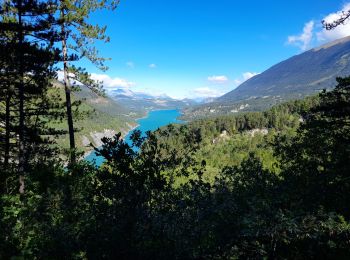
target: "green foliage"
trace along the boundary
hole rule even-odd
[[[338,84],[334,90],[330,92],[322,92],[320,95],[320,104],[314,107],[304,116],[306,121],[301,125],[295,137],[288,139],[282,136],[279,137],[276,147],[276,151],[281,158],[283,172],[286,179],[292,183],[296,181],[293,192],[296,198],[301,196],[300,203],[308,204],[310,208],[318,208],[320,204],[324,206],[329,210],[340,211],[347,216],[350,216],[349,208],[345,206],[349,201],[350,180],[349,176],[350,170],[349,166],[350,150],[350,83],[349,78],[337,78]]]
[[[262,162],[264,169],[267,169],[277,174],[280,172],[277,161],[273,154],[274,151],[272,143],[277,133],[289,136],[294,135],[302,119],[302,114],[306,113],[310,108],[318,103],[318,98],[313,97],[303,100],[291,101],[274,107],[267,111],[263,112],[250,112],[232,116],[223,116],[206,119],[195,120],[185,125],[177,125],[165,127],[157,131],[158,138],[166,148],[166,151],[176,150],[177,153],[181,153],[185,148],[193,144],[192,139],[184,140],[184,133],[192,132],[196,132],[200,135],[201,139],[198,144],[199,148],[195,151],[195,156],[198,162],[205,158],[207,165],[207,170],[204,175],[204,179],[212,183],[217,175],[227,166],[238,166],[243,160],[247,159],[250,153],[254,153]],[[178,179],[179,184],[188,179],[183,176]]]
[[[283,104],[264,112],[242,114],[196,121],[183,125],[170,125],[155,132],[148,132],[145,139],[138,130],[133,133],[131,146],[123,141],[120,133],[113,138],[102,138],[103,146],[96,150],[106,161],[100,168],[83,161],[69,164],[51,156],[51,149],[33,153],[36,159],[30,162],[26,178],[26,191],[19,194],[17,190],[17,171],[0,160],[0,258],[39,259],[245,259],[300,259],[309,258],[332,259],[348,259],[350,255],[349,173],[350,79],[344,77],[333,91],[320,93],[319,97]]]

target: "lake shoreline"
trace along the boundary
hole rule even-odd
[[[131,144],[130,136],[132,131],[136,129],[142,131],[140,132],[145,133],[148,131],[154,131],[160,128],[169,124],[173,124],[182,123],[183,121],[177,119],[181,116],[181,109],[158,109],[156,110],[148,111],[146,116],[143,117],[136,120],[138,124],[127,132],[123,137],[125,142]],[[84,159],[91,162],[95,162],[95,166],[100,166],[104,159],[94,154],[94,150],[93,150],[86,155]]]
[[[129,135],[129,133],[133,131],[141,125],[137,123],[138,121],[138,120],[147,118],[150,112],[155,111],[157,110],[150,110],[152,111],[147,111],[145,115],[141,117],[137,118],[134,119],[134,120],[136,124],[136,125],[132,127],[123,135],[122,134],[122,139],[126,139],[124,138]],[[88,151],[86,151],[83,156],[83,159],[87,159],[85,158],[88,157],[93,151],[94,153],[94,149]]]
[[[122,135],[122,139],[124,139],[127,135],[138,127],[139,127],[139,124],[137,124],[131,128],[126,133]],[[94,152],[94,150],[93,148],[92,150],[86,151],[83,156],[83,159],[87,159],[85,158],[89,156],[90,155],[92,154],[90,153]],[[137,118],[136,121],[138,120]]]

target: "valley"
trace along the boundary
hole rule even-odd
[[[350,259],[350,2],[309,0],[279,1],[178,1],[58,0],[0,0],[0,259],[161,259]]]
[[[91,143],[96,147],[101,146],[101,137],[112,137],[120,131],[124,137],[138,126],[139,118],[147,117],[150,112],[161,110],[181,110],[180,118],[186,121],[191,121],[202,118],[215,118],[219,116],[232,116],[243,113],[257,111],[264,111],[274,106],[290,100],[296,100],[319,93],[323,89],[332,89],[335,81],[334,75],[342,76],[350,74],[350,36],[322,46],[318,47],[279,63],[262,73],[245,82],[232,91],[210,102],[193,100],[189,99],[178,100],[165,96],[154,96],[144,93],[121,88],[107,92],[105,98],[90,91],[85,86],[80,86],[80,90],[74,93],[75,98],[83,101],[81,110],[92,112],[85,118],[77,122],[78,147],[84,151],[87,156],[92,150]],[[58,140],[64,147],[68,148],[68,136],[61,136]],[[158,123],[154,123],[157,127],[165,125],[162,120]],[[151,127],[146,130],[156,130]],[[176,122],[174,119],[168,122]]]
[[[179,110],[173,110],[153,110],[149,112],[145,117],[140,118],[136,120],[137,125],[130,131],[126,134],[127,135],[123,134],[123,140],[132,147],[132,142],[130,139],[131,134],[135,130],[141,131],[143,137],[145,136],[147,131],[155,131],[159,128],[163,127],[170,124],[181,124],[185,122],[178,119],[181,115]],[[84,159],[94,164],[100,167],[105,160],[101,156],[97,156],[95,152],[91,151]],[[113,138],[118,132],[114,131],[104,135],[100,139],[103,137]],[[101,140],[100,143],[97,143],[96,147],[100,147],[102,144]]]

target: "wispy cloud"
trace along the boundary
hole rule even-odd
[[[304,25],[303,32],[299,35],[288,36],[287,44],[294,45],[298,47],[303,51],[304,51],[311,47],[310,46],[311,42],[313,38],[313,32],[315,24],[315,22],[314,21],[310,21]]]
[[[135,83],[122,78],[117,77],[113,78],[105,74],[98,74],[92,73],[91,76],[92,79],[103,82],[103,86],[108,90],[109,90],[117,88],[128,88],[132,87],[136,85]]]
[[[127,63],[126,61],[126,66],[130,68],[135,68],[135,66],[134,62],[130,61],[128,61]]]
[[[300,50],[304,51],[316,45],[324,44],[331,41],[345,37],[350,35],[350,21],[345,22],[345,23],[338,26],[332,30],[327,30],[322,26],[320,21],[311,20],[305,24],[302,33],[298,35],[289,36],[287,40],[287,44],[297,46]],[[350,9],[350,1],[349,3],[344,4],[342,8],[337,12],[331,13],[322,18],[326,22],[330,23],[336,20],[341,16],[343,12],[348,12]]]
[[[253,72],[245,72],[244,74],[243,72],[243,77],[244,81],[245,81],[261,73]]]
[[[200,87],[202,88],[197,88],[193,91],[195,96],[197,97],[204,98],[214,97],[218,97],[224,94],[224,92],[211,88],[207,87]]]
[[[75,74],[73,73],[68,73],[68,76],[71,84],[80,86],[83,84],[81,83],[76,80],[75,79]],[[62,70],[58,70],[57,73],[57,79],[62,82],[64,82],[64,71]]]
[[[227,83],[229,80],[227,76],[222,75],[220,76],[214,76],[216,75],[208,77],[208,81],[212,83],[221,84]]]
[[[157,65],[153,63],[151,64],[149,64],[149,68],[153,69],[157,68]]]
[[[253,72],[246,72],[244,73],[243,73],[241,77],[234,80],[235,85],[237,86],[248,80],[253,77],[261,73]]]
[[[63,81],[64,79],[64,74],[63,70],[58,70],[57,73],[57,78],[59,81]]]

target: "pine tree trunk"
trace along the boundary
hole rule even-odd
[[[64,79],[65,92],[66,100],[66,105],[67,117],[69,133],[70,147],[70,160],[72,164],[76,161],[75,154],[75,145],[74,128],[72,112],[71,97],[71,88],[69,79],[68,74],[68,61],[67,46],[66,37],[65,26],[62,22],[61,30],[62,36],[62,47],[63,61],[64,69],[63,67]],[[61,17],[63,21],[65,16],[63,8],[61,10]]]
[[[26,161],[25,160],[25,151],[26,147],[25,140],[25,123],[24,100],[24,79],[23,56],[23,44],[24,38],[23,34],[22,13],[22,0],[18,0],[18,16],[19,30],[18,34],[19,40],[19,83],[18,87],[19,93],[19,132],[18,130],[19,138],[19,169],[18,167],[19,173],[19,185],[20,185],[19,189],[20,195],[24,193],[25,184],[24,179]]]
[[[6,103],[5,122],[5,148],[4,163],[5,167],[7,167],[9,163],[10,151],[10,133],[11,129],[10,124],[10,106],[11,96],[8,92],[7,94],[6,99]]]

